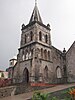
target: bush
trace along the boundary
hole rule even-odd
[[[48,93],[46,94],[38,92],[35,92],[33,95],[32,100],[47,100],[48,96]]]

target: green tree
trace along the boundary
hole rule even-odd
[[[1,77],[5,78],[4,77],[4,75],[2,71]]]

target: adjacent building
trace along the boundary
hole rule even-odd
[[[13,57],[13,58],[9,60],[9,68],[6,69],[6,70],[8,73],[8,78],[12,78],[11,79],[13,78],[13,74],[14,68],[17,62],[17,58],[15,57]]]
[[[0,79],[7,79],[8,77],[8,72],[4,71],[1,71],[0,69]]]

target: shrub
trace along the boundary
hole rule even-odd
[[[74,100],[75,100],[75,88],[71,88],[73,89],[69,89],[69,94],[71,95],[71,99]]]
[[[32,100],[47,100],[48,94],[49,93],[45,94],[40,92],[35,92],[33,95]]]

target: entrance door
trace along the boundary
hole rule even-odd
[[[44,78],[45,82],[48,82],[48,69],[47,65],[44,69]]]
[[[28,83],[29,81],[29,72],[27,68],[25,68],[23,72],[23,82]]]

